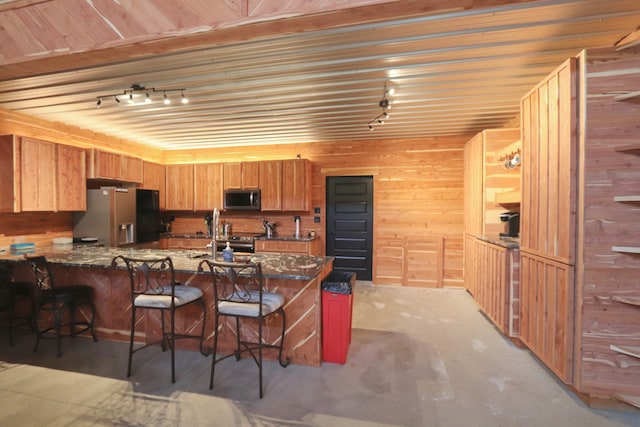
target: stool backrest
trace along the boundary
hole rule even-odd
[[[131,258],[119,255],[112,260],[112,266],[117,267],[120,261],[126,266],[129,274],[132,300],[138,295],[145,294],[149,295],[158,294],[163,294],[170,295],[164,290],[168,287],[172,288],[170,296],[174,296],[175,280],[175,272],[172,260],[169,256],[160,258],[149,259]]]
[[[230,301],[240,303],[257,303],[256,296],[259,295],[259,302],[262,303],[263,283],[263,277],[260,263],[231,263],[203,260],[200,264],[199,271],[203,271],[203,265],[208,265],[212,275],[214,290],[214,295],[217,303],[224,301]]]
[[[34,274],[36,289],[42,291],[49,290],[55,288],[54,278],[50,267],[47,261],[45,256],[35,256],[31,257],[27,257],[26,260],[30,265],[31,269]]]

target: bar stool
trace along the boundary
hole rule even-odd
[[[89,331],[93,341],[97,341],[94,329],[96,310],[93,301],[94,288],[88,285],[82,284],[56,286],[51,268],[44,256],[25,257],[35,277],[35,282],[33,287],[35,307],[33,318],[33,324],[36,334],[36,341],[33,351],[37,351],[40,341],[47,333],[53,333],[53,337],[57,339],[57,357],[61,357],[61,337],[66,336],[74,337],[83,332]],[[53,316],[53,325],[41,328],[42,315],[47,312]],[[91,312],[88,316],[85,312],[81,310],[83,306]],[[69,327],[69,334],[63,333],[63,327]],[[65,312],[68,316],[68,323],[62,323],[65,319]],[[82,319],[76,319],[76,314],[82,314]]]
[[[172,383],[175,383],[175,340],[185,338],[199,339],[200,343],[200,352],[207,357],[208,353],[203,349],[206,320],[206,307],[204,302],[202,290],[196,287],[181,285],[175,281],[175,272],[172,259],[168,257],[149,259],[143,259],[129,258],[121,255],[113,258],[111,266],[116,267],[120,259],[127,268],[130,280],[131,300],[131,322],[130,343],[128,357],[127,377],[131,376],[133,353],[155,344],[161,344],[162,351],[166,350],[167,342],[171,353],[171,373]],[[162,337],[160,341],[144,344],[134,349],[134,339],[137,309],[160,310],[161,316]],[[199,304],[202,308],[202,327],[200,335],[186,334],[175,334],[175,315],[178,308],[184,307],[194,303]],[[169,312],[170,320],[169,333],[165,328],[165,312]]]
[[[215,329],[212,365],[209,388],[213,389],[215,366],[226,358],[235,356],[238,361],[243,352],[248,352],[254,360],[258,367],[259,377],[259,397],[263,398],[263,349],[278,349],[278,362],[283,367],[287,367],[290,361],[287,357],[283,362],[282,355],[285,333],[285,325],[284,298],[281,294],[264,292],[262,269],[260,263],[232,263],[204,260],[199,263],[198,271],[204,271],[204,266],[207,266],[212,276],[215,302]],[[217,357],[220,319],[223,315],[235,319],[236,348],[233,353]],[[264,334],[263,328],[266,319],[278,315],[282,316],[282,329],[278,340],[279,344],[266,343],[263,338]],[[251,341],[241,338],[240,319],[256,319],[258,326],[257,340]]]

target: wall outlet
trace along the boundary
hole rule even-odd
[[[315,223],[319,223],[321,220],[322,219],[318,216],[314,216],[314,221]]]

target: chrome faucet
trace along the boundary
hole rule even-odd
[[[212,230],[212,240],[211,244],[212,248],[212,261],[216,259],[217,246],[218,234],[219,220],[220,214],[218,208],[213,208],[213,216],[212,221],[213,219]]]
[[[266,230],[267,238],[269,238],[273,237],[277,223],[270,223],[268,220],[264,219],[263,222],[263,226]]]

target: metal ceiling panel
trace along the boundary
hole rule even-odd
[[[518,115],[520,97],[568,57],[586,48],[610,46],[640,25],[640,15],[637,1],[576,0],[517,3],[482,9],[464,10],[251,40],[148,57],[111,64],[0,82],[0,105],[11,110],[88,129],[165,150],[201,149],[214,147],[369,139],[397,139],[472,133],[503,126]],[[179,93],[168,93],[174,100],[169,107],[161,103],[162,91],[150,93],[155,102],[146,105],[143,92],[132,106],[107,96],[96,109],[97,96],[121,93],[134,84],[162,89],[185,89],[189,104],[179,103]],[[383,125],[375,124],[373,133],[367,125],[383,111],[379,105],[386,87],[395,89],[388,118]]]

